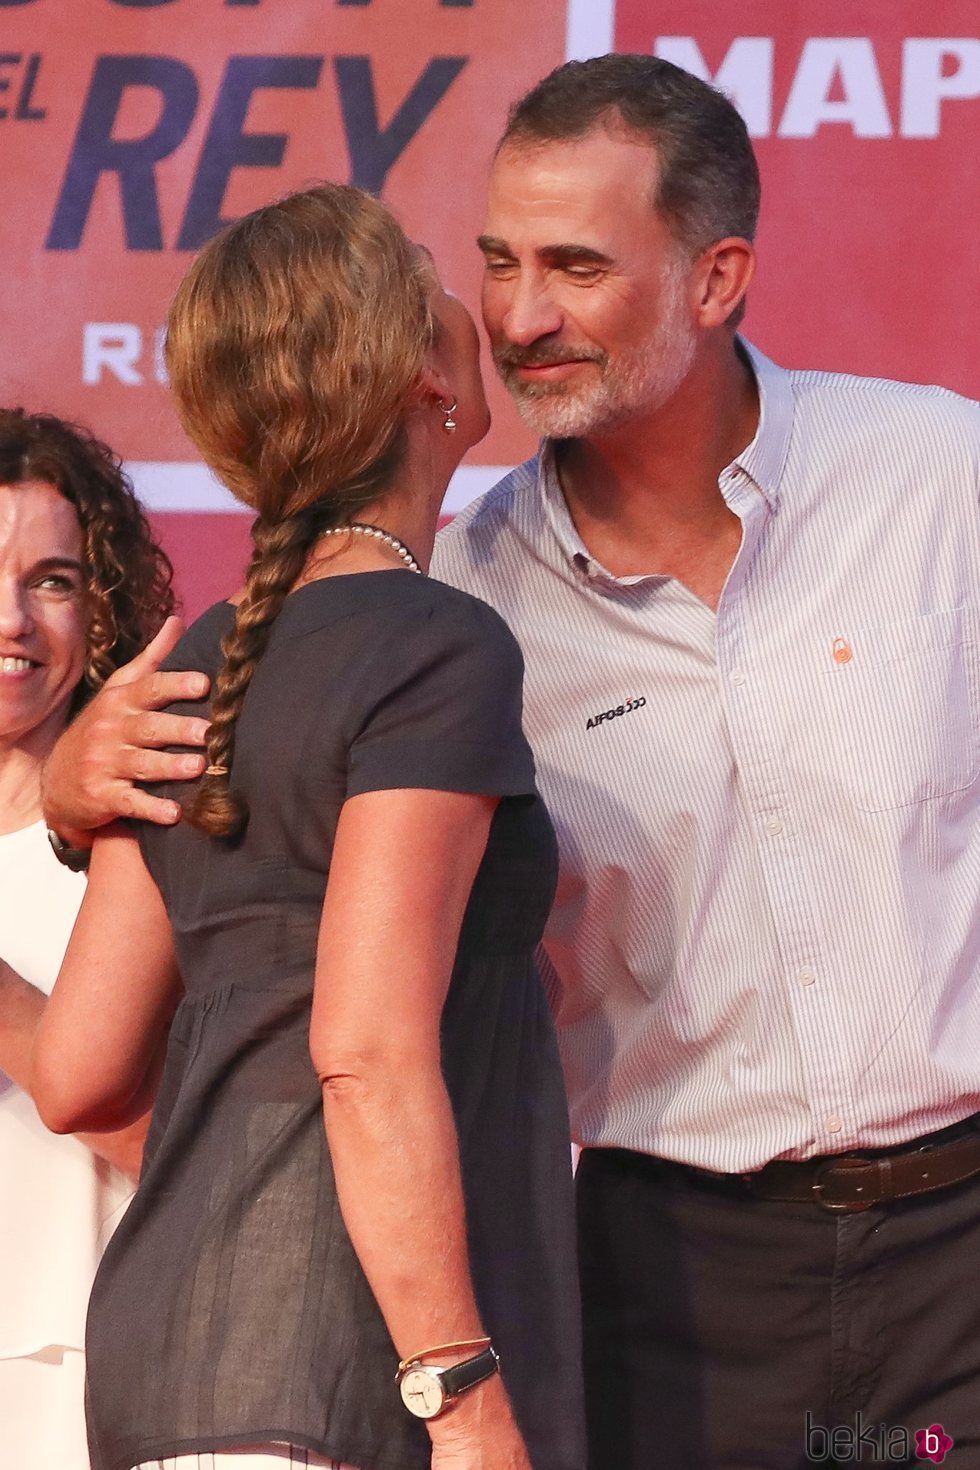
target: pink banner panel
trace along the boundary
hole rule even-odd
[[[744,0],[736,7],[693,0],[616,0],[615,49],[651,52],[668,58],[720,85],[740,107],[754,138],[763,178],[763,213],[759,237],[760,267],[745,326],[762,348],[784,363],[943,384],[973,397],[980,393],[980,364],[975,346],[980,325],[974,222],[980,212],[980,170],[975,159],[980,107],[980,46],[976,0],[893,0],[885,6],[877,0]]]
[[[0,384],[3,400],[47,408],[88,423],[123,454],[172,554],[190,614],[240,578],[248,528],[199,465],[172,414],[159,355],[167,300],[195,248],[223,221],[318,176],[352,179],[381,192],[414,234],[433,248],[448,284],[476,311],[481,263],[472,243],[482,224],[487,167],[510,102],[564,57],[615,48],[661,54],[718,83],[743,111],[758,150],[764,183],[759,269],[745,328],[761,347],[783,362],[942,383],[975,396],[980,390],[975,249],[971,232],[980,201],[975,145],[980,109],[980,48],[975,1],[869,0],[746,0],[737,8],[694,0],[365,0],[83,0],[0,0],[0,172],[9,206],[0,217],[0,250],[6,285]],[[490,370],[494,427],[451,487],[448,510],[456,509],[534,448]]]
[[[160,516],[190,612],[206,601],[229,545],[240,568],[243,536],[228,516],[212,516],[190,537],[176,512],[222,508],[220,491],[200,473],[188,473],[196,457],[171,412],[160,354],[161,330],[170,296],[194,251],[222,222],[319,176],[351,180],[384,195],[411,233],[434,249],[446,284],[476,308],[481,267],[474,240],[482,225],[487,167],[511,99],[565,57],[567,0],[306,0],[72,0],[0,0],[0,173],[8,206],[0,215],[0,251],[5,277],[4,342],[0,380],[3,401],[42,407],[89,424],[135,466],[137,485]],[[495,386],[496,426],[474,457],[477,466],[513,463],[528,454],[532,443]]]

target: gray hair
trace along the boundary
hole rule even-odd
[[[695,257],[719,240],[733,235],[753,240],[761,197],[757,164],[743,119],[729,100],[716,89],[668,61],[646,55],[612,54],[558,67],[514,105],[498,149],[576,139],[600,127],[620,129],[651,141],[661,168],[652,203],[679,242]]]

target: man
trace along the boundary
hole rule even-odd
[[[493,166],[486,231],[484,313],[496,361],[524,418],[545,437],[542,453],[456,519],[439,541],[433,571],[496,605],[526,651],[526,723],[562,849],[562,877],[546,944],[577,1140],[592,1470],[769,1470],[866,1457],[909,1462],[918,1428],[980,1448],[980,1317],[970,1288],[980,1237],[980,1010],[977,895],[980,890],[980,540],[976,530],[980,424],[977,406],[939,390],[780,370],[735,336],[752,273],[758,181],[747,133],[732,106],[710,88],[662,60],[618,55],[560,68],[516,105]],[[51,773],[62,786],[67,758],[107,762],[117,808],[168,816],[124,781],[173,773],[165,755],[137,748],[195,735],[144,710],[187,689],[158,675],[116,692],[105,711],[106,742],[78,740]],[[104,819],[107,799],[75,782],[74,797],[51,814],[83,824]]]

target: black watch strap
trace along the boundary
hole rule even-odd
[[[78,848],[70,846],[61,835],[52,828],[47,828],[47,834],[48,840],[54,854],[60,863],[75,872],[87,872],[90,863],[91,855],[91,848]]]
[[[453,1398],[470,1389],[499,1371],[499,1358],[493,1347],[489,1346],[479,1354],[455,1366],[441,1370],[440,1377],[447,1396]]]

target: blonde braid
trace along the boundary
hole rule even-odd
[[[252,530],[254,550],[248,571],[244,597],[237,609],[234,627],[221,643],[224,664],[217,678],[207,742],[207,763],[223,772],[204,775],[184,819],[212,836],[236,837],[244,830],[248,816],[246,802],[230,785],[237,719],[248,688],[283,602],[299,577],[322,522],[321,508],[315,503],[295,515],[271,525],[258,519]]]

